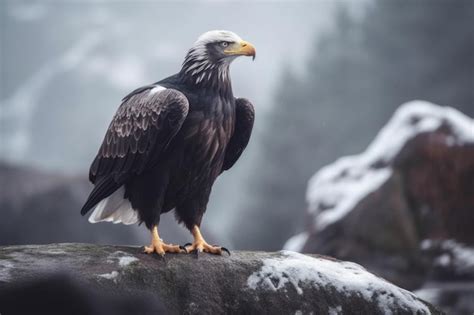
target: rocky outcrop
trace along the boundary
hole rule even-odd
[[[0,314],[4,305],[11,305],[4,299],[11,287],[25,281],[34,281],[59,270],[87,284],[87,291],[96,290],[125,296],[147,294],[157,298],[164,306],[166,313],[195,314],[324,314],[440,314],[442,313],[410,292],[400,288],[368,272],[362,267],[356,264],[316,255],[305,255],[287,251],[275,253],[253,252],[233,252],[231,256],[215,256],[207,254],[168,254],[163,258],[143,254],[139,247],[103,246],[80,244],[54,244],[50,245],[0,247]]]
[[[436,295],[425,295],[431,302],[441,305],[452,314],[473,314],[474,304],[455,292],[469,292],[470,296],[474,295],[473,270],[463,271],[463,277],[455,276],[460,266],[438,263],[453,256],[451,248],[463,248],[457,251],[462,256],[473,250],[474,240],[474,121],[454,109],[417,101],[402,105],[363,154],[342,158],[322,169],[311,179],[308,191],[308,224],[304,232],[290,240],[286,245],[287,249],[330,255],[341,259],[354,261],[397,284],[410,289],[430,288],[439,289]],[[458,286],[464,289],[444,292],[442,288],[453,288]],[[436,251],[427,247],[427,243],[436,245]],[[474,265],[474,256],[468,256]]]

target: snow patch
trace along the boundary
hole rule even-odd
[[[107,259],[107,263],[113,264],[117,263],[120,268],[124,268],[136,261],[139,259],[133,256],[132,256],[125,252],[121,251],[116,251],[108,256]],[[120,274],[119,271],[113,271],[111,272],[98,275],[96,276],[110,280],[112,280],[116,283]]]
[[[281,257],[265,259],[260,270],[249,276],[247,280],[247,286],[252,290],[260,289],[273,291],[286,290],[288,286],[293,287],[299,295],[304,294],[304,287],[331,288],[349,297],[357,295],[370,302],[375,301],[384,314],[391,314],[393,309],[417,310],[418,314],[430,314],[428,307],[416,298],[414,294],[398,287],[368,272],[361,266],[350,262],[334,261],[321,258],[316,258],[289,251],[281,251]]]
[[[12,281],[10,273],[14,266],[12,262],[4,260],[0,260],[0,280],[7,282]]]
[[[471,273],[474,269],[474,247],[468,246],[452,240],[435,241],[428,239],[422,241],[421,245],[421,249],[426,251],[427,250],[435,249],[439,248],[443,253],[435,259],[435,265],[443,267],[452,267],[456,272],[463,273]]]
[[[129,265],[133,262],[138,261],[138,259],[134,257],[130,256],[126,256],[124,257],[120,257],[119,260],[119,266],[121,267],[125,267]]]
[[[422,101],[412,101],[401,106],[364,152],[358,155],[343,157],[331,164],[322,168],[310,179],[307,194],[307,201],[309,205],[309,212],[315,216],[315,228],[320,231],[337,221],[343,218],[366,196],[377,189],[390,178],[392,172],[391,163],[406,143],[420,133],[436,131],[440,126],[445,126],[451,130],[452,135],[445,139],[447,145],[453,145],[474,142],[474,120],[449,107],[443,107]]]
[[[428,250],[432,248],[433,246],[433,240],[429,239],[426,239],[422,240],[420,244],[420,248],[423,250]]]
[[[450,250],[453,256],[452,259],[452,263],[458,271],[462,272],[466,272],[469,270],[474,270],[474,248],[458,243],[453,240],[448,240],[443,242],[443,248]]]
[[[109,263],[115,263],[117,262],[119,266],[123,268],[128,266],[132,263],[139,260],[139,259],[126,253],[122,251],[117,251],[112,254],[108,256],[107,261]]]
[[[337,315],[342,314],[342,306],[338,306],[336,307],[329,307],[328,311],[328,315]]]
[[[443,266],[449,266],[451,261],[451,257],[447,254],[444,254],[435,259],[435,264]]]
[[[98,275],[99,277],[104,278],[109,280],[113,280],[115,283],[117,279],[119,275],[120,274],[116,271],[111,271],[113,272]]]

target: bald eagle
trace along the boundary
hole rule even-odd
[[[94,187],[81,211],[82,216],[94,209],[88,220],[92,223],[104,221],[125,224],[144,223],[151,232],[152,238],[150,246],[145,246],[144,252],[163,255],[167,252],[206,252],[218,255],[227,250],[223,247],[208,245],[199,230],[214,181],[224,171],[230,169],[239,158],[249,141],[254,121],[254,107],[247,99],[234,97],[229,73],[230,63],[238,56],[256,56],[255,47],[231,31],[210,31],[201,35],[186,55],[180,72],[155,83],[138,88],[123,98],[122,102],[111,122],[99,151],[90,168],[89,177]],[[160,215],[174,209],[178,222],[184,224],[194,237],[193,243],[182,246],[163,243],[158,232]]]

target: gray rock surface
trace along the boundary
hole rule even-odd
[[[0,247],[0,293],[19,282],[36,280],[47,274],[62,272],[67,273],[99,290],[121,294],[127,294],[140,291],[153,294],[163,302],[170,313],[201,314],[243,313],[248,314],[334,314],[439,314],[442,313],[410,292],[400,288],[368,272],[362,267],[356,264],[316,255],[306,255],[285,251],[275,253],[238,251],[229,256],[215,256],[207,254],[169,254],[164,258],[142,254],[140,247],[106,246],[74,244],[33,245]]]

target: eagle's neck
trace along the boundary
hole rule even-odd
[[[192,48],[185,57],[180,74],[181,78],[187,85],[191,85],[205,92],[207,91],[216,92],[224,96],[232,97],[232,90],[229,72],[230,61],[226,60],[220,61],[221,60],[213,61],[205,54],[197,53]]]

